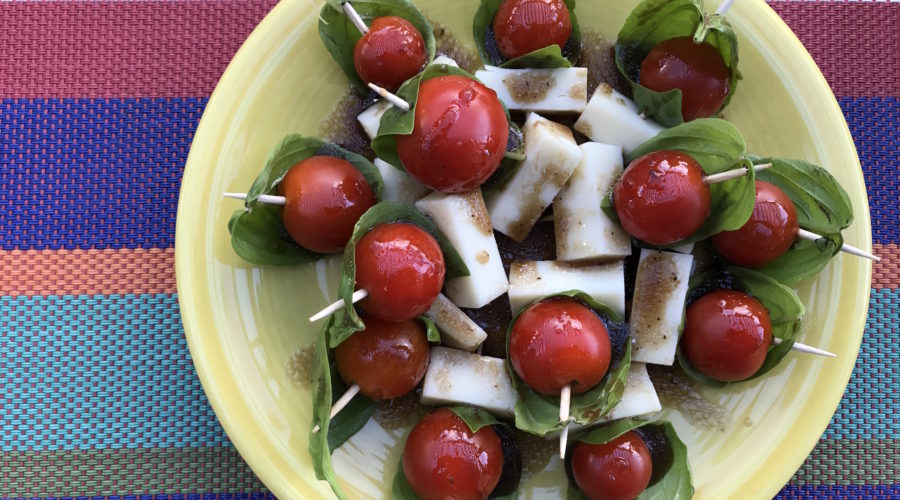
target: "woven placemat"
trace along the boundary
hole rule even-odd
[[[227,439],[208,404],[191,363],[180,320],[174,281],[174,226],[180,181],[192,136],[213,87],[235,51],[272,6],[273,1],[235,0],[0,2],[0,227],[0,452],[0,498],[53,498],[256,499],[270,496]],[[900,434],[896,338],[900,317],[900,236],[897,161],[900,79],[900,4],[861,2],[782,2],[772,3],[811,52],[834,89],[858,146],[870,197],[876,251],[885,260],[875,266],[869,316],[859,359],[848,390],[824,437],[781,494],[784,498],[829,497],[900,498],[898,453]]]

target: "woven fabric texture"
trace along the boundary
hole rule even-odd
[[[174,274],[174,229],[181,176],[193,135],[209,96],[231,57],[271,7],[275,0],[62,0],[0,3],[0,281],[0,499],[257,500],[273,498],[231,445],[208,403],[191,362],[179,315]],[[900,402],[900,359],[896,347],[900,310],[900,176],[897,172],[900,119],[900,3],[825,1],[770,1],[806,46],[836,93],[858,147],[868,191],[876,253],[885,259],[874,266],[869,314],[859,358],[845,396],[822,439],[779,496],[783,498],[900,498]]]

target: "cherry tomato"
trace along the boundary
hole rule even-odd
[[[717,251],[725,258],[735,264],[746,267],[754,268],[763,266],[775,260],[786,252],[796,240],[799,228],[795,206],[788,196],[778,187],[770,183],[756,180],[756,199],[753,211],[748,221],[739,229],[720,233],[712,237],[712,242]]]
[[[604,444],[577,443],[572,454],[572,470],[576,485],[592,500],[630,500],[639,496],[648,486],[652,473],[652,458],[646,445],[639,435],[632,430]]]
[[[300,162],[288,171],[278,186],[279,193],[288,199],[281,214],[287,233],[301,246],[318,253],[333,253],[343,250],[352,234],[354,226],[364,212],[376,203],[375,195],[363,175],[346,160],[328,156],[314,156]]]
[[[395,16],[377,17],[369,27],[369,31],[358,40],[354,49],[354,65],[358,75],[366,83],[373,83],[392,91],[396,90],[402,83],[419,73],[427,62],[425,43],[421,33],[406,19]]]
[[[679,37],[663,41],[655,46],[642,62],[639,81],[642,86],[658,92],[664,92],[675,89],[682,89],[682,115],[685,121],[711,116],[721,109],[728,94],[731,74],[717,49],[706,43],[696,44],[691,37]]]
[[[628,234],[650,244],[663,245],[680,241],[694,234],[703,224],[710,212],[711,200],[709,188],[703,182],[704,173],[701,166],[689,155],[677,151],[663,150],[645,155],[631,162],[615,186],[613,196],[615,209],[622,226]]]
[[[491,426],[482,427],[478,432],[473,433],[461,419],[448,409],[442,408],[427,415],[412,429],[404,448],[402,466],[407,479],[414,492],[425,500],[437,499],[486,499],[499,482],[504,462],[500,438]]]
[[[531,306],[518,316],[510,333],[509,344],[510,361],[518,376],[535,391],[547,395],[558,395],[563,387],[572,384],[572,394],[584,393],[602,380],[609,367],[611,359],[611,346],[608,331],[599,316],[586,306],[573,299],[565,298],[554,298],[539,302]]]
[[[413,133],[396,137],[397,150],[401,161],[408,172],[426,185],[436,190],[449,193],[465,192],[476,188],[489,178],[499,166],[505,154],[509,132],[506,114],[495,92],[476,81],[462,76],[443,76],[430,79],[422,83],[415,111],[415,123]]]
[[[358,384],[363,394],[375,400],[391,399],[402,396],[414,389],[422,379],[428,366],[430,348],[428,343],[425,329],[420,322],[413,320],[396,323],[388,322],[372,317],[364,317],[365,329],[355,333],[338,346],[334,351],[337,368],[344,381],[348,384]]]
[[[437,240],[427,232],[414,224],[404,223],[390,223],[376,226],[362,237],[355,248],[357,288],[366,290],[369,296],[359,303],[369,315],[388,321],[400,322],[412,319],[428,310],[442,289],[446,270],[443,255]]]
[[[768,311],[759,301],[742,292],[724,289],[715,291],[701,297],[688,307],[681,343],[682,351],[695,369],[712,378],[722,381],[739,381],[748,378],[758,371],[764,362],[769,347],[772,343],[772,329]]]
[[[505,0],[499,7],[493,20],[494,34],[500,54],[507,59],[512,59],[551,45],[557,45],[561,48],[565,47],[573,29],[568,10],[563,0]]]

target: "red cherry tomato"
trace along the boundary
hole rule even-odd
[[[359,303],[369,315],[388,321],[396,322],[410,320],[427,311],[442,289],[446,270],[443,255],[437,240],[426,231],[415,225],[407,223],[390,223],[376,226],[362,237],[355,248],[357,288],[366,290],[369,296]]]
[[[637,239],[656,245],[663,245],[680,241],[694,234],[703,224],[710,212],[711,201],[709,188],[703,183],[703,168],[689,155],[677,151],[665,150],[650,153],[631,162],[615,186],[613,196],[616,212],[625,231]]]
[[[396,137],[398,155],[406,170],[424,184],[436,190],[449,193],[465,192],[476,188],[489,178],[499,166],[505,154],[508,137],[508,122],[504,109],[495,92],[476,81],[462,76],[443,76],[430,79],[422,83],[415,111],[415,123],[413,132],[409,135],[400,135]]]
[[[639,496],[648,486],[652,473],[652,458],[644,441],[632,430],[604,444],[577,443],[572,455],[572,470],[576,485],[592,500],[630,500]]]
[[[364,317],[365,329],[352,335],[337,347],[334,352],[337,368],[345,383],[359,385],[363,394],[375,400],[391,399],[402,396],[414,389],[422,379],[428,366],[430,348],[428,343],[425,329],[418,321],[412,320],[394,323],[368,316]]]
[[[405,19],[395,16],[377,17],[369,27],[369,31],[358,40],[354,49],[354,65],[358,75],[366,83],[373,83],[392,91],[396,90],[402,83],[419,73],[427,62],[427,57],[424,39],[414,25]]]
[[[512,59],[551,45],[557,45],[561,48],[565,47],[573,29],[568,10],[563,0],[505,0],[499,7],[493,20],[494,34],[500,54],[507,59]]]
[[[765,181],[756,181],[756,199],[754,209],[748,221],[739,229],[720,233],[712,237],[712,242],[717,251],[725,258],[735,264],[746,267],[754,268],[763,266],[775,260],[786,252],[796,240],[799,228],[795,206],[788,196],[778,187]]]
[[[663,41],[654,47],[642,62],[639,83],[646,88],[660,92],[678,89],[682,90],[682,115],[685,121],[711,116],[721,109],[728,94],[731,74],[717,49],[706,43],[696,44],[691,37],[679,37]]]
[[[407,479],[414,492],[425,500],[437,499],[486,499],[498,484],[501,476],[504,461],[500,438],[491,426],[482,427],[474,434],[461,419],[448,409],[442,408],[427,415],[412,429],[404,448],[402,466]]]
[[[565,298],[555,298],[539,302],[531,306],[518,316],[510,333],[509,344],[510,361],[518,376],[535,391],[547,395],[558,395],[563,387],[572,384],[572,394],[582,394],[600,382],[608,370],[611,359],[611,346],[608,331],[600,318],[588,307],[573,299]]]
[[[282,211],[282,219],[288,234],[301,246],[318,253],[333,253],[343,250],[352,234],[354,226],[364,212],[376,203],[375,195],[363,175],[346,160],[328,156],[314,156],[300,162],[288,171],[278,186],[279,193],[288,199]]]
[[[695,369],[712,378],[722,381],[739,381],[748,378],[758,371],[764,362],[769,347],[772,343],[772,329],[768,311],[760,302],[744,293],[732,290],[717,290],[701,297],[688,307],[681,343],[682,351]]]

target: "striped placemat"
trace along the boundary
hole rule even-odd
[[[61,1],[0,1],[0,327],[0,498],[254,499],[271,497],[228,441],[205,397],[190,359],[179,316],[174,277],[174,230],[179,184],[192,136],[212,89],[235,51],[273,4],[272,0]],[[860,356],[848,390],[829,428],[804,465],[780,494],[784,497],[900,498],[898,371],[897,330],[900,323],[900,217],[897,163],[900,82],[900,5],[884,2],[774,1],[772,5],[792,27],[820,65],[838,97],[858,146],[869,192],[876,252],[886,259],[875,267],[869,316]]]

